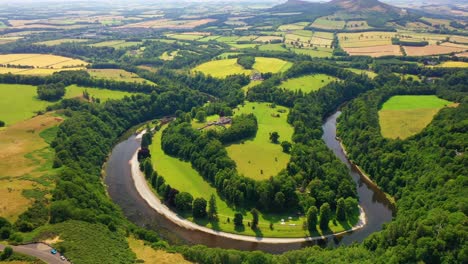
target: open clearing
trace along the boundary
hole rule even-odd
[[[123,91],[118,91],[88,87],[83,87],[75,85],[71,85],[67,87],[66,88],[66,93],[64,97],[65,98],[69,98],[82,97],[84,91],[87,91],[89,93],[90,97],[98,98],[102,101],[105,101],[111,99],[121,99],[126,96],[130,96],[136,93],[132,93]]]
[[[382,135],[387,138],[397,139],[396,138],[404,139],[416,134],[423,130],[433,119],[434,115],[438,113],[440,109],[447,106],[454,105],[450,102],[439,98],[433,95],[426,95],[410,96],[404,95],[406,96],[393,96],[388,101],[383,104],[382,108],[379,112],[379,121]]]
[[[200,65],[193,69],[193,71],[211,75],[214,77],[223,78],[235,74],[244,74],[249,75],[253,72],[250,70],[244,69],[241,65],[237,64],[237,59],[233,59],[215,60]],[[275,58],[255,57],[256,62],[253,66],[254,70],[256,70],[262,73],[270,72],[274,73],[283,72],[290,68],[292,65],[292,63],[279,59]]]
[[[305,93],[307,93],[318,90],[330,83],[337,80],[336,78],[325,74],[317,74],[313,75],[309,75],[303,76],[296,78],[289,79],[281,83],[279,87],[295,91],[300,90]]]
[[[32,204],[34,198],[42,197],[53,187],[55,170],[52,169],[53,151],[48,144],[53,138],[56,130],[52,129],[61,123],[62,119],[57,117],[50,113],[35,117],[31,119],[14,124],[0,131],[0,146],[2,150],[0,154],[0,158],[3,162],[0,165],[0,215],[12,221],[13,221]]]
[[[345,68],[348,70],[357,74],[365,74],[370,78],[372,79],[375,78],[378,74],[374,72],[369,70],[365,70],[353,68]]]
[[[107,79],[115,81],[131,82],[142,83],[154,84],[154,83],[148,80],[142,78],[137,75],[137,74],[120,69],[90,69],[86,71],[92,76],[92,77],[102,79]]]
[[[280,136],[279,141],[291,141],[293,129],[286,121],[289,110],[287,108],[278,106],[272,109],[267,103],[258,103],[249,102],[235,110],[235,115],[252,113],[257,117],[258,125],[258,131],[256,137],[252,139],[246,140],[242,143],[230,145],[227,149],[229,155],[236,163],[239,172],[247,177],[258,180],[267,179],[278,174],[280,170],[285,168],[289,160],[290,156],[282,151],[282,147],[278,144],[271,143],[269,137],[270,133],[277,131]],[[277,112],[278,110],[285,111],[284,113]],[[279,118],[273,116],[279,114]]]
[[[132,237],[128,238],[127,237],[127,241],[131,250],[135,253],[138,260],[142,260],[146,263],[153,264],[166,264],[177,263],[184,264],[191,263],[183,258],[182,254],[174,253],[169,253],[163,250],[157,250],[148,245],[145,245],[145,242],[141,240],[138,240]]]

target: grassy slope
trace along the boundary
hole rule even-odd
[[[110,79],[116,81],[135,82],[139,83],[143,83],[154,84],[154,83],[148,80],[146,80],[138,76],[137,74],[120,69],[89,69],[88,72],[92,77],[103,79]]]
[[[387,138],[399,138],[403,139],[418,133],[430,123],[435,114],[442,108],[451,104],[451,102],[444,100],[432,95],[427,96],[395,96],[391,98],[383,104],[382,108],[379,112],[379,121],[382,135]]]
[[[313,75],[308,75],[296,78],[289,79],[279,85],[281,88],[285,88],[289,90],[301,90],[306,93],[318,90],[325,86],[331,82],[332,82],[338,79],[325,74],[317,74]]]
[[[0,131],[0,147],[2,151],[0,154],[1,163],[0,164],[0,216],[4,217],[12,221],[16,220],[17,216],[26,210],[31,204],[35,198],[42,198],[54,185],[54,176],[57,170],[52,169],[53,151],[48,144],[53,138],[56,132],[56,128],[62,120],[57,118],[50,113],[48,113],[13,125],[6,128]]]
[[[123,97],[132,95],[132,93],[128,92],[120,91],[116,91],[105,89],[101,89],[88,87],[84,87],[73,85],[66,87],[66,93],[64,97],[67,98],[71,98],[78,97],[82,96],[83,93],[86,89],[90,95],[90,96],[101,99],[101,100],[116,99],[122,99]]]
[[[144,241],[136,239],[132,237],[126,239],[131,249],[136,255],[138,260],[142,260],[146,263],[153,264],[166,264],[177,263],[184,264],[191,263],[183,258],[182,254],[170,253],[163,250],[157,250],[148,245],[145,245]]]
[[[255,103],[249,102],[235,111],[236,114],[249,113],[254,113],[258,121],[258,131],[256,137],[243,143],[230,145],[227,149],[229,156],[236,162],[239,172],[248,177],[259,180],[266,179],[279,173],[279,171],[285,168],[290,156],[283,152],[280,145],[271,143],[269,139],[269,134],[274,131],[278,132],[280,136],[279,141],[290,141],[293,133],[293,128],[286,122],[287,113],[281,113],[279,118],[270,116],[276,114],[279,109],[287,109],[283,107],[270,108],[266,103]],[[263,174],[260,173],[263,169]]]

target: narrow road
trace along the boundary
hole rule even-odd
[[[132,177],[136,188],[139,194],[147,203],[151,207],[159,213],[178,225],[191,230],[197,230],[215,235],[243,241],[275,244],[296,243],[312,241],[318,240],[322,240],[326,238],[330,238],[351,232],[363,228],[367,222],[366,216],[364,211],[360,206],[360,214],[358,223],[350,229],[342,232],[321,236],[313,237],[291,238],[279,238],[257,237],[234,234],[220,231],[216,231],[196,224],[180,216],[170,209],[159,200],[148,185],[148,184],[143,174],[139,168],[139,163],[137,157],[137,150],[130,161],[131,171]],[[141,138],[144,131],[138,135],[137,138]]]
[[[63,264],[65,263],[70,264],[70,262],[66,260],[62,260],[60,259],[60,255],[58,252],[55,256],[49,252],[53,249],[48,245],[43,243],[33,243],[31,244],[15,246],[11,246],[13,249],[13,251],[35,257],[42,260],[43,261],[50,264]],[[6,246],[7,245],[4,245],[0,244],[0,250],[3,251]]]

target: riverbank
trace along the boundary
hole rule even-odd
[[[130,161],[131,173],[135,187],[142,199],[153,209],[174,223],[181,227],[191,230],[196,230],[210,234],[241,241],[273,244],[296,243],[316,241],[343,235],[363,228],[367,223],[366,215],[363,208],[360,207],[360,211],[358,223],[350,229],[337,233],[313,237],[287,238],[255,237],[224,232],[222,231],[218,231],[198,225],[180,216],[165,205],[158,199],[149,186],[143,174],[139,168],[139,163],[137,157],[137,150]],[[142,132],[136,138],[142,138]]]
[[[353,160],[350,159],[346,150],[345,146],[342,141],[338,136],[336,136],[336,140],[338,141],[343,153],[348,161],[351,165],[352,169],[356,170],[360,176],[365,182],[367,184],[373,187],[378,189],[384,193],[386,198],[387,199],[389,204],[392,206],[392,210],[395,210],[396,206],[396,202],[393,196],[385,192],[379,187],[377,183],[376,183],[365,173],[363,169],[356,164],[355,164]]]

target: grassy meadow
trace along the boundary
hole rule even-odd
[[[252,72],[252,70],[244,69],[241,65],[237,64],[237,59],[235,58],[233,59],[229,59],[215,60],[198,65],[193,71],[211,75],[214,77],[223,78],[235,74],[243,74],[250,75]],[[293,63],[279,59],[273,58],[257,57],[255,58],[256,62],[253,66],[254,70],[264,73],[269,72],[276,73],[285,71],[291,67]]]
[[[0,131],[0,146],[2,150],[0,154],[0,158],[3,162],[0,165],[0,216],[4,217],[11,221],[15,221],[17,217],[29,207],[35,199],[44,197],[54,187],[56,169],[52,169],[52,161],[55,153],[48,145],[53,139],[57,130],[57,126],[62,122],[62,118],[58,118],[51,113],[47,113],[9,126]]]
[[[148,80],[146,80],[138,76],[137,74],[120,69],[90,69],[86,71],[93,77],[96,78],[104,79],[108,79],[116,81],[131,82],[143,83],[154,84],[154,83]]]
[[[281,83],[279,87],[295,91],[300,90],[305,93],[307,93],[318,90],[332,82],[337,80],[337,78],[324,74],[316,74],[312,75],[308,75],[295,78],[289,79]]]
[[[137,260],[142,260],[146,263],[152,264],[170,264],[175,263],[186,264],[191,263],[183,258],[182,254],[176,253],[169,253],[161,249],[157,250],[148,245],[145,244],[145,241],[136,239],[133,237],[128,237],[127,241],[131,250],[136,254]]]
[[[246,140],[242,143],[237,144],[233,144],[227,147],[228,154],[236,163],[239,172],[245,176],[257,180],[263,180],[275,175],[285,168],[289,160],[290,156],[282,151],[282,147],[278,144],[274,144],[270,142],[269,137],[270,133],[276,131],[280,136],[279,141],[291,141],[293,129],[287,122],[288,108],[278,106],[272,109],[267,103],[258,103],[248,102],[244,105],[235,110],[235,114],[247,114],[252,113],[257,117],[258,125],[258,131],[256,137],[252,139]],[[278,110],[287,111],[283,113],[279,113]],[[280,117],[274,117],[275,114],[280,114]]]
[[[420,132],[428,125],[429,125],[435,115],[444,107],[452,105],[452,103],[446,100],[441,99],[433,95],[420,95],[412,96],[406,95],[404,96],[393,96],[388,101],[383,104],[382,108],[379,112],[379,121],[382,135],[387,138],[395,139],[397,138],[404,139],[414,135]]]
[[[88,87],[83,87],[75,85],[71,85],[66,88],[66,93],[64,97],[67,98],[71,98],[80,97],[82,96],[84,91],[87,91],[92,97],[102,99],[100,100],[105,101],[111,99],[121,99],[126,96],[131,96],[132,94],[133,93],[122,91],[118,91]]]

